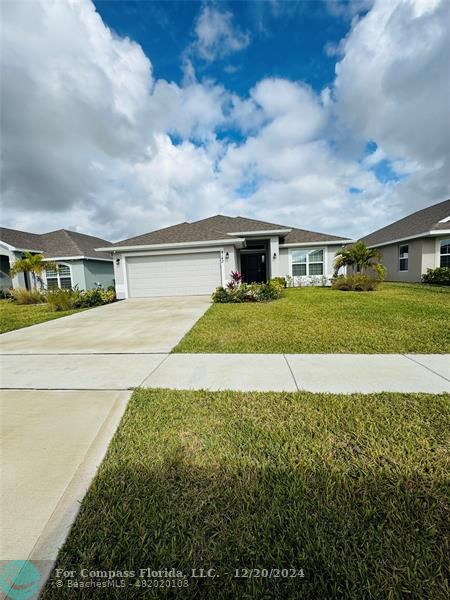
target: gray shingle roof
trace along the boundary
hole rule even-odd
[[[450,199],[421,210],[420,210],[374,232],[362,238],[363,242],[370,246],[374,246],[394,241],[427,234],[429,231],[450,229],[450,223],[441,223],[440,221],[450,216]]]
[[[84,256],[90,258],[104,258],[111,259],[110,255],[106,253],[96,252],[95,248],[102,246],[111,246],[110,242],[100,238],[63,229],[42,234],[37,234],[6,228],[0,228],[0,240],[12,246],[21,250],[32,250],[42,252],[46,258],[67,257]]]
[[[230,217],[223,215],[218,215],[190,223],[186,222],[128,239],[113,244],[114,247],[147,245],[220,240],[235,237],[235,232],[246,232],[267,231],[279,229],[289,229],[293,230],[284,238],[284,243],[304,243],[326,241],[343,241],[347,238],[304,230],[278,224],[241,217]]]

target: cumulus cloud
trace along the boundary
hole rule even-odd
[[[212,81],[198,81],[187,56],[183,85],[155,78],[150,60],[139,45],[108,30],[89,0],[17,2],[6,0],[2,5],[2,135],[3,139],[2,216],[5,226],[40,231],[66,227],[116,240],[178,222],[220,213],[237,214],[346,235],[362,235],[412,210],[443,199],[448,193],[446,169],[448,165],[448,79],[445,62],[449,47],[444,28],[449,3],[403,0],[377,2],[366,15],[354,21],[348,36],[341,44],[342,53],[333,87],[317,95],[306,83],[270,78],[260,81],[243,98]],[[205,61],[241,49],[250,40],[234,27],[230,13],[219,12],[220,19],[210,17],[215,8],[205,7],[195,25]],[[399,179],[380,183],[374,171],[381,161],[387,162]],[[363,151],[369,140],[378,146],[370,156]]]
[[[204,6],[198,17],[195,26],[195,40],[189,50],[205,61],[212,61],[240,51],[247,47],[250,42],[250,36],[248,32],[243,32],[238,27],[233,24],[233,16],[231,12],[219,10],[212,6]]]

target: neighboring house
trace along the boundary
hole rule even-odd
[[[113,252],[117,298],[132,298],[158,296],[209,294],[217,287],[226,284],[232,271],[240,271],[247,282],[264,281],[277,276],[293,276],[298,282],[309,283],[312,279],[329,281],[333,274],[333,263],[336,252],[352,240],[332,235],[328,235],[246,218],[219,215],[191,223],[186,222],[125,240],[114,244],[110,248],[102,247],[96,248],[103,252]]]
[[[450,267],[450,199],[440,203],[416,212],[361,239],[371,248],[378,248],[382,255],[382,262],[387,269],[386,280],[391,281],[420,282],[423,274],[430,268],[445,267]]]
[[[16,259],[21,259],[25,251],[32,253],[39,253],[44,255],[45,259],[58,264],[58,271],[48,270],[43,279],[47,288],[70,288],[77,286],[84,290],[93,288],[100,284],[105,288],[114,285],[114,279],[112,259],[109,254],[96,252],[94,247],[111,245],[107,240],[67,230],[59,230],[43,234],[37,234],[5,228],[0,228],[0,285],[2,289],[22,287],[30,288],[32,284],[29,276],[21,273],[11,279],[9,275],[10,268]]]

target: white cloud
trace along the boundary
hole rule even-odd
[[[443,199],[448,193],[448,77],[445,63],[449,45],[444,29],[447,3],[402,0],[377,2],[369,13],[355,22],[343,44],[334,87],[317,94],[304,83],[271,78],[260,81],[245,98],[231,93],[218,83],[197,80],[192,62],[186,56],[183,86],[153,77],[151,62],[138,44],[113,34],[102,21],[89,0],[50,2],[38,0],[32,3],[3,2],[2,51],[3,222],[8,226],[36,231],[66,227],[116,240],[178,222],[199,218],[219,212],[244,215],[344,235],[364,234],[414,209]],[[237,51],[248,37],[232,27],[231,15],[216,30],[200,29],[206,56],[222,57],[224,52]],[[384,159],[405,180],[379,183],[372,169]],[[366,157],[363,150],[368,140],[374,140],[379,148]],[[218,138],[218,131],[238,129],[230,139]]]
[[[250,42],[250,36],[248,32],[241,31],[238,27],[233,24],[233,16],[231,12],[219,10],[212,6],[204,6],[195,24],[195,34],[196,38],[190,50],[202,59],[206,61],[212,61],[242,50],[248,46]]]

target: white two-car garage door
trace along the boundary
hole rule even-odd
[[[199,253],[127,257],[126,261],[127,265],[128,293],[130,298],[157,296],[195,295],[211,294],[215,288],[221,285],[221,268],[219,252],[202,252]]]

